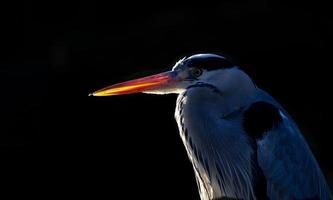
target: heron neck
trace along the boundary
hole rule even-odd
[[[198,87],[193,87],[188,90],[186,95],[188,96],[187,100],[189,105],[196,107],[199,110],[201,110],[205,113],[208,109],[211,113],[215,113],[221,116],[225,116],[235,111],[240,109],[245,106],[255,98],[256,88],[254,84],[247,87],[243,87],[239,86],[228,90],[223,91],[211,85],[207,84],[203,84],[202,86]]]

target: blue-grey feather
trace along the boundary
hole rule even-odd
[[[314,198],[331,199],[330,193],[327,184],[315,159],[295,123],[283,108],[272,97],[262,90],[257,89],[255,96],[249,99],[249,103],[235,111],[226,115],[218,114],[217,108],[206,107],[208,99],[201,101],[196,101],[193,95],[198,95],[200,90],[204,90],[212,95],[212,99],[221,96],[214,87],[202,85],[198,87],[193,87],[178,96],[175,116],[178,123],[182,138],[190,159],[193,165],[199,186],[201,184],[205,187],[200,189],[200,195],[202,199],[234,198],[249,199],[263,199],[267,197],[271,199],[309,199]],[[278,122],[278,126],[261,129],[266,131],[259,137],[253,137],[244,131],[242,121],[245,113],[254,102],[266,102],[278,111],[281,118],[273,123]],[[275,111],[272,119],[277,120]],[[202,96],[199,98],[207,98]]]

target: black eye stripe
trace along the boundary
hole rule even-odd
[[[204,69],[208,71],[213,70],[226,68],[230,68],[234,66],[231,62],[221,57],[214,56],[214,57],[203,58],[197,57],[199,58],[193,58],[185,61],[185,63],[188,67],[193,68],[199,68]]]

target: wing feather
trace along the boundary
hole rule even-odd
[[[263,139],[258,141],[258,162],[267,180],[267,194],[269,198],[273,200],[278,199],[323,199],[321,200],[331,199],[329,188],[321,171],[318,164],[315,159],[305,140],[301,134],[298,128],[293,121],[287,114],[280,111],[283,120],[278,127],[266,133]]]

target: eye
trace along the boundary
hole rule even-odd
[[[198,77],[202,75],[203,71],[202,69],[198,68],[191,68],[191,72],[190,70],[191,75],[197,78]]]

